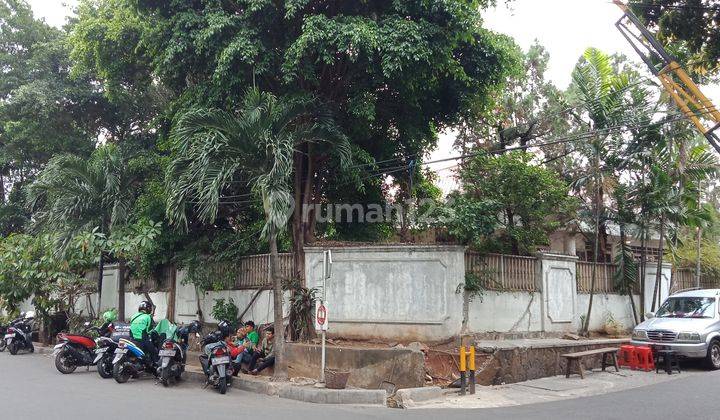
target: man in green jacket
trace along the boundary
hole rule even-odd
[[[149,301],[144,301],[139,304],[138,312],[131,318],[130,327],[132,338],[139,343],[142,350],[143,350],[153,363],[156,363],[158,358],[158,351],[149,336],[153,323],[151,315],[152,311],[152,305]]]

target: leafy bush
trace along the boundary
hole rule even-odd
[[[213,307],[211,313],[212,317],[219,321],[220,320],[225,320],[229,322],[234,326],[237,326],[239,310],[232,298],[227,301],[223,298],[219,299],[215,299]]]

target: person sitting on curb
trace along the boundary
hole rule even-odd
[[[241,370],[244,374],[249,372],[240,366],[244,363],[249,363],[259,342],[259,336],[255,328],[255,324],[252,320],[245,323],[245,337],[242,344],[244,350],[235,358],[234,362],[237,368],[235,371]]]
[[[259,349],[252,355],[248,369],[252,375],[256,375],[263,370],[268,367],[274,366],[275,361],[274,350],[274,327],[271,326],[265,329],[265,336]]]
[[[226,343],[230,351],[230,355],[232,359],[234,359],[243,352],[245,348],[243,345],[246,336],[245,327],[244,325],[238,328],[234,337],[230,337],[230,336],[226,339]]]

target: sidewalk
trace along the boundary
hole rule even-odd
[[[475,395],[460,396],[457,389],[445,389],[443,397],[429,401],[405,405],[405,408],[489,408],[515,406],[606,394],[670,381],[689,376],[706,374],[708,373],[696,368],[685,370],[680,374],[668,375],[662,371],[658,374],[651,372],[635,371],[622,368],[619,373],[607,371],[594,370],[586,373],[586,379],[581,379],[577,374],[567,378],[563,375],[532,380],[518,383],[495,386],[477,386]]]

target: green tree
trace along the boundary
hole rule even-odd
[[[252,88],[246,94],[238,110],[232,113],[219,110],[196,109],[181,116],[173,128],[172,135],[173,159],[167,171],[168,203],[168,217],[175,224],[186,227],[188,223],[188,208],[194,208],[202,223],[214,223],[224,191],[235,182],[249,183],[261,198],[265,214],[265,223],[261,235],[267,238],[270,246],[270,276],[273,282],[274,322],[277,333],[275,341],[276,362],[275,377],[287,378],[287,367],[284,360],[283,293],[279,268],[278,235],[285,228],[294,206],[290,185],[295,149],[308,141],[320,147],[324,143],[334,144],[341,161],[346,162],[350,159],[349,143],[337,130],[332,121],[309,112],[313,101],[306,99],[279,98]]]
[[[464,198],[479,203],[486,203],[480,207],[485,207],[494,212],[495,223],[500,229],[500,240],[490,245],[497,251],[509,251],[516,255],[526,255],[534,251],[535,247],[548,244],[548,234],[558,228],[563,222],[568,220],[574,209],[574,199],[568,197],[568,185],[552,171],[539,165],[532,163],[533,156],[523,152],[511,152],[502,155],[492,156],[482,154],[469,159],[459,172]],[[470,236],[474,242],[483,237],[487,229],[482,224],[475,226],[481,230]],[[509,249],[503,248],[502,243],[509,243]],[[460,201],[461,208],[465,208],[465,201]]]
[[[100,235],[109,235],[117,228],[124,225],[127,221],[133,198],[131,186],[132,182],[124,157],[117,146],[108,144],[97,148],[87,160],[73,155],[63,155],[54,157],[29,187],[28,194],[29,204],[35,212],[35,222],[38,229],[57,233],[62,247],[66,247],[72,238],[81,233],[94,232]],[[98,261],[98,308],[100,304],[104,264],[108,254],[103,250],[99,250]]]
[[[73,39],[76,56],[99,67],[98,72],[117,76],[118,81],[128,79],[124,71],[114,71],[114,52],[120,61],[149,67],[158,83],[169,89],[173,104],[168,117],[199,106],[230,111],[248,87],[254,86],[278,96],[312,95],[320,106],[333,111],[337,123],[352,143],[355,157],[368,157],[377,161],[421,154],[435,145],[438,131],[457,123],[467,108],[482,109],[490,105],[492,92],[502,85],[509,70],[516,65],[517,49],[511,39],[483,29],[480,11],[489,1],[420,2],[413,0],[386,2],[335,2],[324,0],[271,2],[242,0],[187,2],[161,2],[150,0],[107,0],[98,2],[85,1]],[[297,149],[292,160],[292,193],[297,203],[317,203],[348,168],[342,170],[328,149],[307,142]],[[298,205],[292,217],[292,237],[298,272],[303,275],[303,245],[314,240],[314,223],[304,221]],[[368,182],[366,188],[382,187]]]
[[[700,76],[716,74],[720,66],[720,28],[717,23],[720,12],[720,3],[716,0],[634,0],[629,3],[631,8],[669,50],[679,56],[692,72]]]
[[[570,130],[569,111],[566,95],[545,78],[550,58],[549,54],[545,48],[536,42],[523,54],[522,71],[516,70],[509,78],[504,89],[497,93],[496,104],[489,113],[486,109],[472,110],[478,113],[473,114],[460,125],[456,143],[462,151],[479,147],[502,149],[511,146],[525,146],[536,141],[566,134]],[[547,155],[560,158],[565,152],[566,144],[551,148],[545,148]]]
[[[618,61],[596,49],[588,48],[573,72],[573,82],[570,88],[572,102],[578,106],[578,110],[573,114],[579,124],[595,134],[577,148],[587,163],[579,172],[573,182],[573,189],[582,197],[586,205],[585,214],[591,214],[593,229],[593,261],[597,263],[605,259],[605,252],[607,248],[607,222],[609,218],[606,199],[618,182],[616,167],[621,165],[622,157],[627,151],[626,144],[616,127],[632,126],[638,114],[646,115],[645,111],[649,106],[647,102],[634,100],[642,93],[637,74],[631,70],[618,68]],[[592,268],[590,296],[588,310],[582,330],[587,332],[592,310],[597,271],[595,263]]]
[[[0,66],[3,70],[0,74],[0,225],[5,234],[23,231],[25,223],[33,216],[23,209],[25,199],[23,189],[55,154],[70,153],[86,156],[92,151],[98,126],[96,117],[100,98],[86,78],[71,78],[69,70],[71,66],[65,33],[33,17],[31,7],[23,0],[0,0]]]

